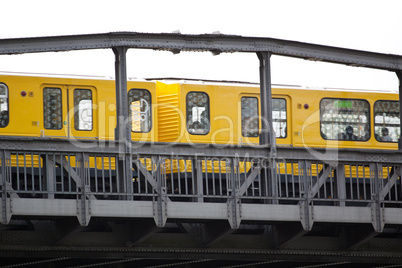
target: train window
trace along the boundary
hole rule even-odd
[[[131,119],[132,129],[133,132],[140,132],[145,133],[150,131],[152,126],[151,107],[151,95],[149,91],[145,89],[131,89],[128,93],[129,117]]]
[[[370,137],[370,125],[369,104],[366,100],[348,99],[338,99],[322,98],[320,105],[320,111],[321,135],[324,139],[331,140],[346,140],[367,141]]]
[[[285,99],[281,99],[275,98],[276,99],[272,99],[272,111],[273,127],[277,138],[286,138],[287,136],[287,116],[286,105],[286,101]]]
[[[93,126],[92,109],[92,91],[87,89],[75,89],[74,92],[74,126],[76,130],[82,130],[87,131],[92,130]]]
[[[60,88],[44,88],[43,92],[44,106],[43,105],[44,111],[44,129],[62,129],[62,93]]]
[[[259,133],[258,98],[253,97],[242,97],[241,102],[241,113],[242,135],[245,137],[258,137]],[[287,123],[286,100],[282,99],[274,98],[276,99],[272,99],[272,109],[273,127],[277,138],[287,138]]]
[[[9,118],[8,99],[8,89],[6,85],[1,83],[0,84],[0,127],[3,128],[7,126],[9,122]]]
[[[186,107],[187,127],[188,133],[193,134],[204,135],[208,133],[210,128],[209,119],[209,98],[207,94],[203,92],[189,92],[186,97]]]
[[[375,102],[374,107],[374,127],[375,137],[377,141],[386,142],[398,142],[400,135],[400,124],[399,101],[391,101],[381,100]]]
[[[258,104],[258,99],[255,97],[242,97],[241,100],[241,115],[242,135],[245,137],[258,137],[259,133],[259,127]]]

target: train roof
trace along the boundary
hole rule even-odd
[[[201,79],[191,78],[169,77],[148,78],[144,78],[128,77],[128,81],[144,81],[155,82],[157,81],[168,84],[172,84],[176,83],[183,84],[214,85],[231,86],[258,87],[261,84],[254,82],[241,81],[227,80],[219,80]],[[329,91],[356,92],[379,93],[383,93],[398,94],[398,90],[382,90],[362,89],[340,88],[330,87],[312,86],[308,86],[285,84],[272,84],[272,87],[276,88],[291,89],[295,89]],[[114,80],[114,77],[110,76],[85,75],[69,74],[38,73],[25,72],[0,71],[0,75],[24,76],[37,77],[67,78],[74,79],[85,79],[108,80]]]
[[[225,80],[217,80],[199,79],[187,78],[165,77],[159,78],[146,78],[146,80],[151,81],[157,81],[162,82],[168,84],[173,84],[177,83],[182,84],[188,84],[211,85],[236,86],[255,87],[259,87],[261,84],[254,82],[239,81]],[[291,89],[316,90],[323,91],[331,91],[354,92],[381,93],[397,94],[399,92],[396,90],[382,90],[347,88],[326,87],[314,86],[308,86],[285,84],[272,84],[272,87],[276,88]]]
[[[103,80],[107,80],[114,81],[114,77],[110,76],[92,75],[67,74],[44,73],[23,72],[1,71],[0,70],[0,75],[18,76],[33,77],[45,77],[58,78],[79,79],[86,79]],[[149,80],[139,78],[131,77],[130,77],[126,80],[131,81],[140,81],[144,82]]]

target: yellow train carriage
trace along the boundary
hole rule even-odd
[[[261,104],[259,86],[251,84],[183,81],[128,81],[128,99],[132,137],[136,141],[149,141],[217,144],[221,146],[235,144],[259,144],[260,126],[260,108]],[[314,90],[295,87],[274,86],[272,90],[272,104],[273,126],[277,139],[277,146],[288,146],[305,147],[395,149],[400,135],[398,95],[390,93],[337,90]],[[113,140],[116,124],[115,81],[107,79],[46,77],[9,75],[0,75],[0,135],[61,138],[78,142],[83,139]],[[191,170],[191,163],[167,163],[166,166],[173,165],[173,171]],[[218,160],[205,166],[208,173],[218,169]],[[104,165],[113,165],[112,161],[104,161]],[[30,161],[27,155],[26,162]]]
[[[74,139],[94,139],[107,140],[114,139],[114,130],[116,126],[116,110],[115,81],[108,79],[90,79],[68,78],[26,76],[7,75],[0,75],[0,98],[1,102],[0,135],[42,137],[52,137]],[[132,140],[153,141],[157,138],[157,110],[153,107],[156,102],[156,82],[144,81],[128,81],[128,97],[130,104],[130,114],[132,118]]]
[[[273,126],[277,139],[277,145],[303,147],[395,149],[400,135],[399,120],[399,106],[398,95],[393,93],[342,90],[323,90],[305,89],[294,87],[273,86],[272,93],[272,103]],[[158,136],[159,141],[172,142],[218,144],[259,144],[260,124],[260,106],[259,87],[255,85],[244,85],[229,83],[180,82],[166,83],[158,82],[157,86],[159,118],[158,122],[160,130]],[[384,137],[384,129],[388,131],[388,137]]]
[[[258,85],[246,84],[194,82],[173,83],[164,81],[128,81],[128,99],[133,141],[151,141],[216,144],[259,144],[260,124],[260,101]],[[398,95],[390,93],[336,90],[313,90],[294,87],[274,87],[272,91],[273,97],[273,125],[279,146],[395,149],[400,134]],[[69,139],[92,139],[107,140],[114,139],[114,132],[116,125],[115,81],[107,79],[89,79],[4,75],[0,75],[0,135],[62,138]],[[383,135],[383,129],[387,129],[389,136],[387,140]],[[346,127],[350,127],[353,133],[349,138]]]
[[[9,136],[23,136],[68,139],[80,146],[80,140],[114,140],[114,136],[116,124],[116,110],[115,81],[110,79],[80,78],[64,78],[48,76],[39,77],[35,76],[0,75],[0,135]],[[157,140],[158,133],[157,114],[157,108],[156,83],[152,81],[128,81],[128,98],[132,132],[132,140],[148,142]],[[23,166],[24,162],[31,163],[30,156],[25,156],[18,160],[18,165]],[[12,165],[17,167],[16,158],[12,159]],[[35,156],[34,162],[37,167],[39,159]]]
[[[353,148],[396,149],[400,134],[399,121],[399,104],[397,94],[378,92],[303,89],[299,87],[277,87],[272,88],[272,104],[273,126],[277,139],[277,146],[289,146],[313,148]],[[216,144],[221,146],[227,144],[259,144],[260,124],[260,106],[259,87],[255,85],[245,85],[229,83],[217,83],[182,81],[166,81],[157,83],[159,120],[159,141],[172,142]],[[191,162],[179,163],[166,162],[167,167],[173,166],[174,171],[183,171],[184,167],[191,169]],[[212,172],[219,169],[218,162],[203,167],[203,171]],[[388,137],[384,136],[384,129],[388,131]],[[296,167],[294,176],[299,174]],[[352,173],[347,170],[347,177]]]

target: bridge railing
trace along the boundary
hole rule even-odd
[[[278,148],[278,157],[269,157],[268,148],[238,147],[215,148],[211,146],[197,147],[182,144],[167,148],[159,144],[137,144],[130,154],[120,152],[115,144],[97,144],[89,149],[83,149],[62,140],[43,141],[39,140],[19,140],[17,149],[14,141],[1,140],[2,149],[0,153],[0,176],[3,211],[7,209],[7,199],[86,200],[127,201],[148,201],[161,204],[176,202],[207,204],[226,204],[233,207],[234,213],[239,213],[241,204],[298,206],[308,211],[311,206],[342,207],[371,207],[373,215],[383,208],[400,208],[402,204],[402,188],[400,176],[402,158],[400,153],[388,151],[328,150],[321,149],[317,152],[313,153],[303,148]]]

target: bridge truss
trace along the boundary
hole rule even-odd
[[[256,52],[260,61],[261,93],[261,113],[268,123],[262,129],[269,129],[272,123],[271,106],[270,55],[275,54],[394,71],[401,81],[402,57],[398,56],[316,45],[276,39],[218,35],[112,33],[89,35],[11,39],[0,40],[0,54],[13,54],[84,49],[112,48],[116,56],[116,80],[117,124],[115,141],[79,141],[80,147],[67,140],[29,138],[0,137],[1,224],[0,239],[0,257],[53,259],[64,258],[95,258],[136,262],[145,259],[166,259],[181,264],[225,260],[250,261],[244,265],[255,263],[314,262],[321,264],[354,263],[400,263],[402,259],[402,218],[401,151],[342,150],[276,147],[274,138],[268,130],[262,133],[260,146],[226,146],[150,143],[131,142],[131,132],[123,123],[128,116],[127,94],[126,53],[128,48],[163,49],[177,53],[181,51],[210,51],[216,54],[228,52]]]

